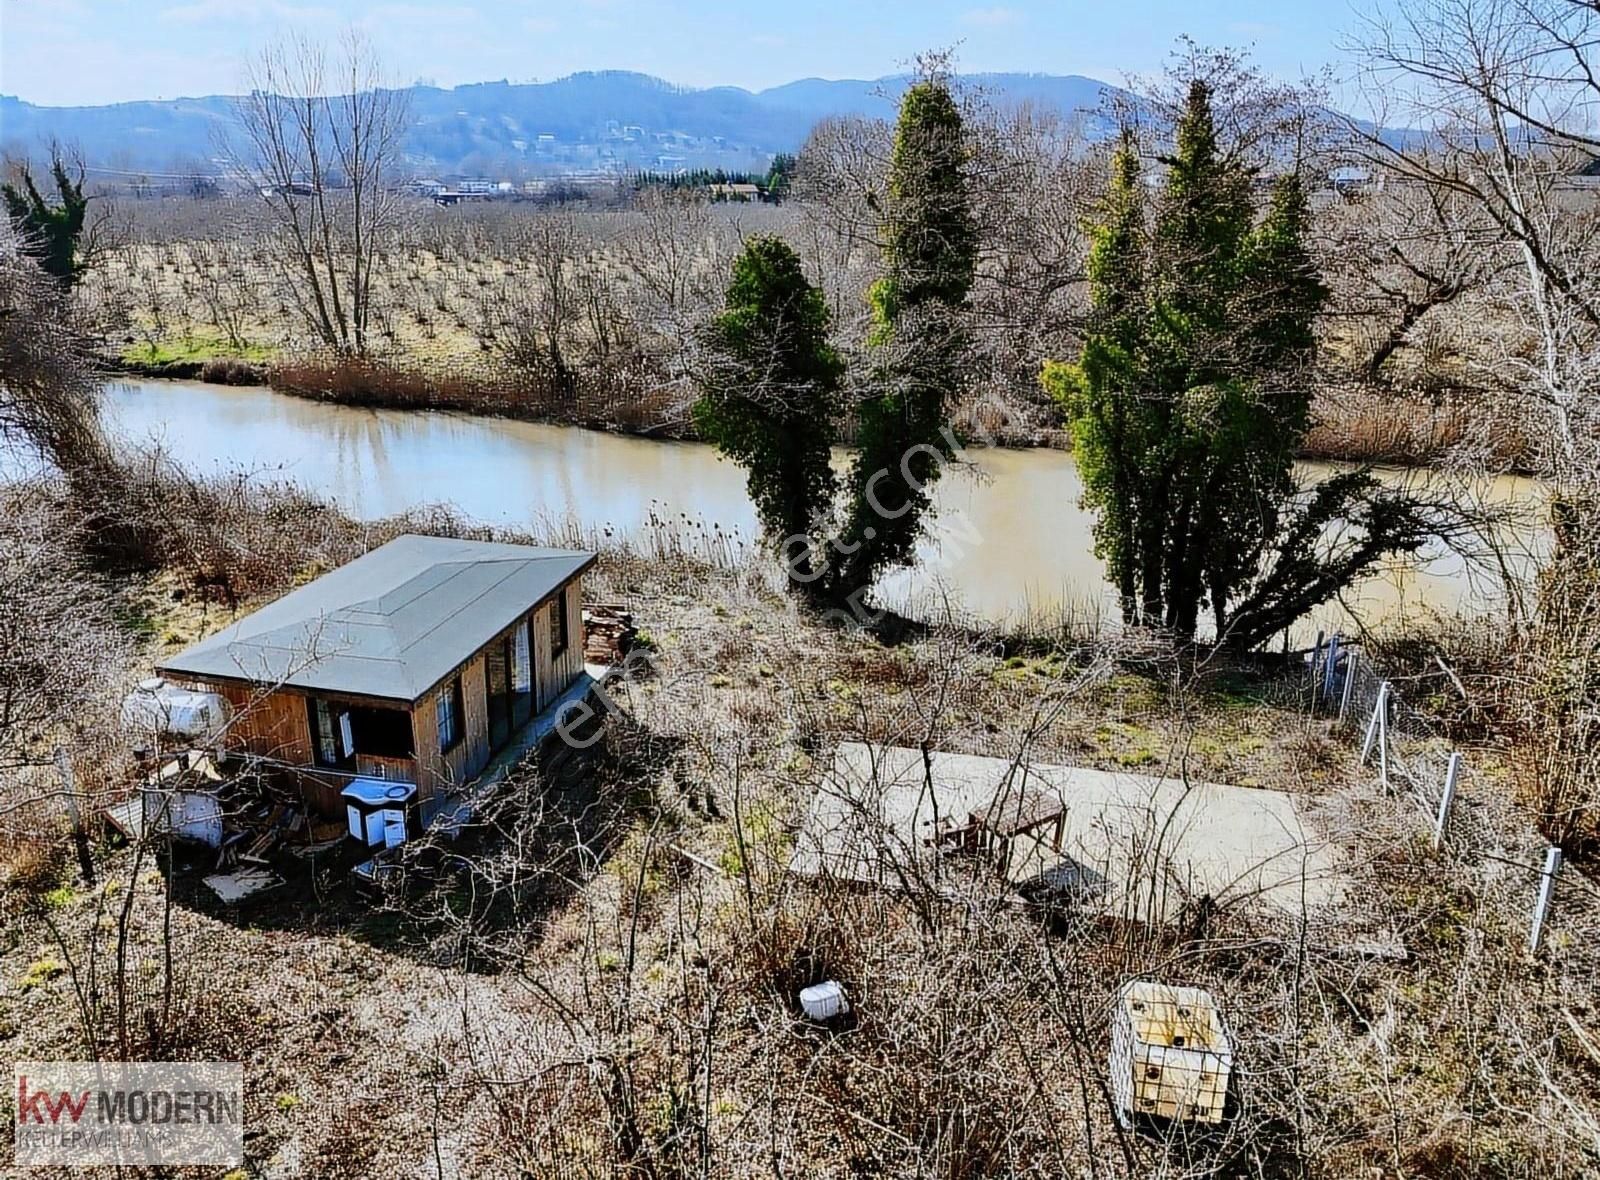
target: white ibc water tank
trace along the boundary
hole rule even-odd
[[[207,739],[217,736],[226,726],[229,716],[229,704],[220,694],[182,689],[156,676],[142,681],[123,701],[122,722],[125,728],[153,734],[191,739]]]
[[[1112,1020],[1110,1079],[1118,1120],[1129,1128],[1141,1117],[1217,1125],[1225,1118],[1233,1057],[1230,1042],[1214,999],[1204,990],[1135,979],[1119,990]]]
[[[799,997],[802,1008],[808,1018],[817,1021],[827,1021],[849,1012],[849,1004],[842,984],[833,980],[828,980],[800,991]]]

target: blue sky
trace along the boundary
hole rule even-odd
[[[755,89],[807,76],[875,78],[896,71],[922,48],[955,46],[963,71],[1016,70],[1087,74],[1110,82],[1160,69],[1177,35],[1186,33],[1205,44],[1252,45],[1258,64],[1290,77],[1340,61],[1339,39],[1374,0],[1255,0],[1197,5],[1176,0],[813,0],[809,3],[716,0],[670,3],[660,0],[445,0],[439,3],[368,0],[0,0],[0,91],[52,106],[237,91],[250,51],[288,29],[330,36],[351,23],[369,32],[398,81],[424,79],[443,85],[494,79],[549,80],[582,69],[632,68],[687,85],[733,84]]]

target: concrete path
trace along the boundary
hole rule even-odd
[[[930,755],[931,777],[918,750],[844,743],[818,791],[790,863],[797,874],[827,874],[891,889],[934,877],[936,834],[965,826],[972,811],[1017,797],[1022,789],[1056,795],[1066,806],[1065,838],[1057,851],[1052,832],[1016,838],[1006,860],[993,868],[1019,889],[1046,887],[1110,914],[1149,921],[1172,920],[1185,905],[1208,895],[1219,905],[1253,904],[1296,915],[1333,906],[1349,887],[1336,850],[1317,829],[1311,801],[1285,793],[1056,765],[1032,764],[1020,769],[1007,760],[939,752]]]

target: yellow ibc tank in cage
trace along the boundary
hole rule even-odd
[[[1110,1058],[1111,1086],[1122,1125],[1131,1126],[1137,1116],[1213,1124],[1223,1121],[1232,1063],[1231,1047],[1215,1002],[1205,990],[1137,980],[1125,984],[1119,991],[1113,1016]]]

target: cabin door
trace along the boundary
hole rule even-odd
[[[492,750],[499,750],[508,743],[512,729],[512,702],[511,679],[507,644],[502,640],[489,645],[485,660],[489,733],[489,742]]]
[[[528,721],[532,713],[532,675],[528,625],[525,619],[508,634],[489,646],[485,660],[490,746],[497,750],[505,746],[515,732]]]

